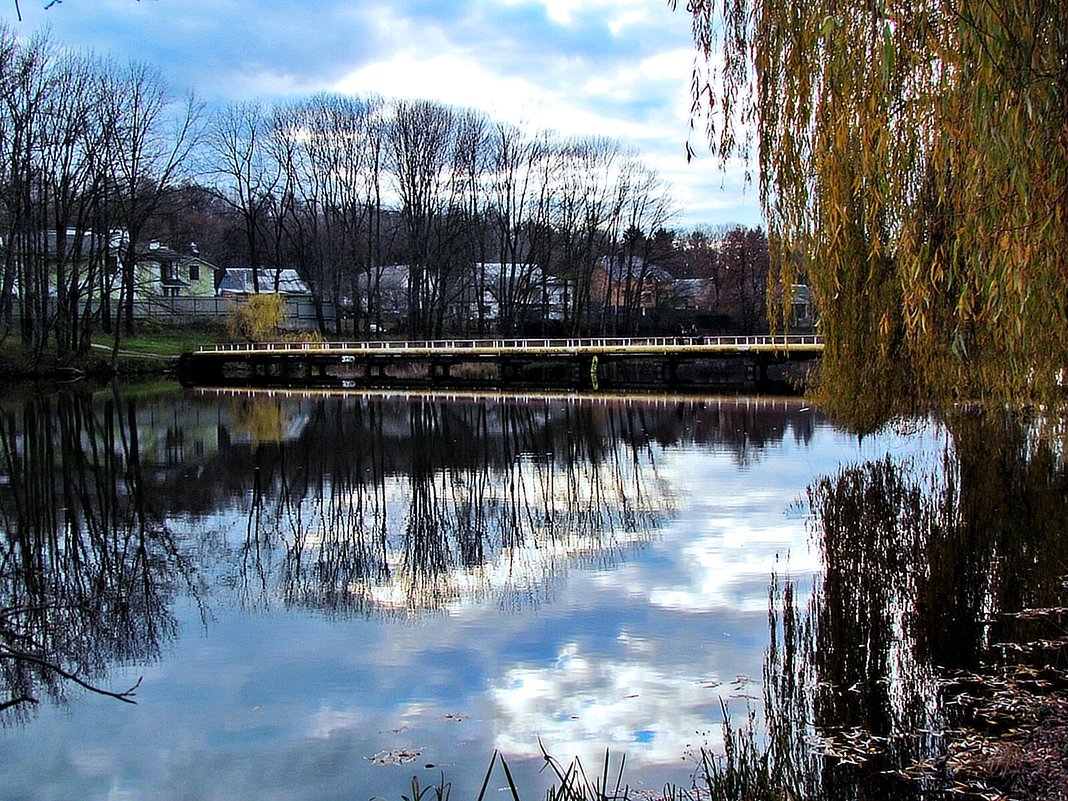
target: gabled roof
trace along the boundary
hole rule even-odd
[[[106,247],[114,251],[120,247],[125,237],[125,232],[113,231],[106,235],[102,233],[68,228],[62,236],[54,229],[49,229],[33,234],[38,247],[43,245],[48,256],[57,256],[59,242],[62,237],[65,251],[69,254],[80,251],[83,256],[91,250],[100,250]]]
[[[411,266],[406,264],[391,264],[389,265],[380,265],[373,268],[374,276],[371,280],[372,284],[376,286],[379,292],[401,292],[407,290],[408,283]],[[359,292],[367,292],[366,287],[368,283],[368,275],[361,270],[355,277],[355,284]]]
[[[665,283],[674,281],[672,274],[665,269],[646,260],[639,255],[624,257],[620,253],[617,257],[605,256],[601,258],[600,267],[615,281],[633,280],[640,278],[650,279]]]
[[[151,262],[177,264],[186,264],[191,262],[202,265],[216,273],[223,272],[221,268],[196,254],[183,253],[161,244],[154,242],[150,243],[143,243],[135,245],[135,257],[138,262]]]
[[[487,280],[500,281],[502,274],[510,278],[513,275],[533,281],[542,281],[542,271],[538,265],[525,263],[509,264],[495,262],[475,263],[475,271],[481,271]]]
[[[140,243],[135,246],[135,254],[138,260],[150,260],[164,262],[175,262],[190,257],[176,251],[166,246],[155,243]]]
[[[277,289],[280,294],[310,294],[310,290],[295,269],[262,267],[257,270],[260,292],[266,293],[273,292],[277,282]],[[252,268],[227,268],[218,288],[219,294],[255,294]]]
[[[703,278],[690,278],[688,279],[675,279],[674,284],[676,294],[680,297],[696,299],[703,292],[707,291],[711,286],[711,279]]]

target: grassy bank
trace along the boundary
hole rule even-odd
[[[63,377],[162,374],[174,368],[180,355],[204,344],[227,341],[230,337],[223,328],[178,328],[145,326],[136,335],[121,338],[118,351],[113,358],[114,340],[112,336],[101,334],[94,337],[90,348],[86,353],[58,355],[53,347],[39,352],[24,345],[17,335],[10,334],[0,341],[0,379],[10,380]]]

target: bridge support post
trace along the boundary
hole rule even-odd
[[[678,360],[669,358],[660,364],[660,378],[662,382],[672,386],[678,383]]]
[[[769,362],[767,358],[759,356],[746,364],[746,378],[747,382],[757,387],[764,386],[768,380],[768,370]]]
[[[498,370],[498,374],[500,381],[504,384],[510,383],[518,378],[521,368],[521,363],[506,359],[502,359],[497,362]]]

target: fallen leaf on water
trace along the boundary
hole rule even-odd
[[[385,751],[380,751],[369,758],[373,763],[383,765],[398,765],[408,763],[413,761],[421,755],[421,749],[393,749]]]

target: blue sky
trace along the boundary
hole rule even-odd
[[[607,135],[635,148],[672,186],[679,212],[675,225],[761,223],[755,188],[742,189],[740,168],[723,172],[710,154],[688,164],[684,152],[689,130],[689,86],[693,55],[689,15],[669,10],[666,0],[370,0],[359,2],[319,0],[66,0],[46,11],[47,0],[21,0],[23,23],[15,23],[14,0],[0,0],[0,16],[26,33],[50,26],[54,41],[118,58],[145,60],[161,68],[178,95],[190,91],[209,103],[300,95],[328,91],[410,98],[423,97],[486,111],[495,118],[549,128],[565,134]],[[700,134],[691,141],[700,150]]]

